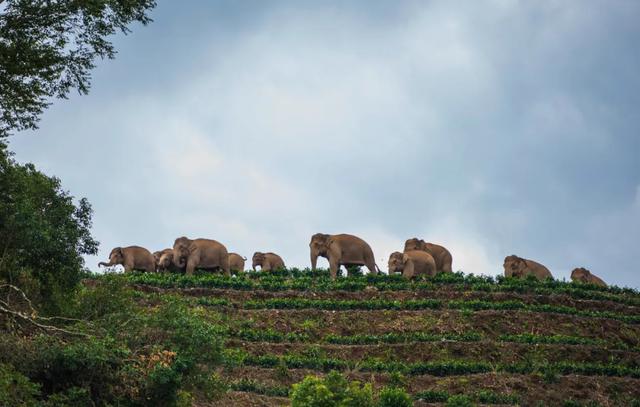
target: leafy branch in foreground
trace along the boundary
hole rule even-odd
[[[6,0],[0,16],[0,138],[8,136],[10,132],[36,128],[41,114],[51,103],[50,98],[66,98],[71,90],[75,89],[81,94],[88,93],[91,78],[90,72],[95,66],[95,59],[114,58],[116,51],[107,38],[118,32],[129,33],[128,25],[136,21],[146,25],[151,21],[147,14],[156,4],[155,0],[104,0],[84,1],[66,0],[52,1],[38,0],[34,1]]]

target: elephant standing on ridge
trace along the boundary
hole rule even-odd
[[[252,267],[255,272],[257,266],[261,266],[261,271],[270,271],[280,269],[284,269],[285,265],[283,260],[280,256],[276,254],[271,252],[265,253],[259,252],[255,252],[252,258]]]
[[[209,239],[190,239],[186,237],[180,237],[175,240],[173,248],[173,254],[174,264],[181,269],[185,268],[187,275],[192,275],[196,268],[211,269],[222,269],[226,275],[230,275],[229,258],[227,250],[225,246],[217,241]]]
[[[109,263],[103,262],[98,263],[98,266],[102,266],[109,267],[117,265],[123,265],[125,273],[134,270],[143,270],[147,272],[154,272],[156,269],[156,264],[153,255],[145,248],[138,246],[130,246],[128,247],[116,247],[110,252],[109,259]]]
[[[229,266],[231,271],[244,271],[246,258],[236,253],[229,253]]]
[[[316,269],[318,255],[324,257],[329,261],[331,276],[332,280],[336,278],[337,272],[341,265],[346,267],[355,266],[366,266],[372,274],[376,274],[380,271],[376,264],[373,252],[370,246],[365,241],[358,237],[347,234],[328,235],[328,234],[317,233],[312,236],[309,244],[312,270]]]
[[[588,270],[584,268],[580,267],[581,268],[576,268],[572,271],[571,276],[571,280],[575,282],[579,282],[592,284],[603,287],[607,287],[607,284],[600,278],[594,275]]]
[[[444,246],[426,242],[424,240],[416,238],[410,238],[405,243],[404,251],[407,252],[413,250],[419,250],[427,252],[434,258],[436,265],[436,271],[452,272],[452,255]]]
[[[159,271],[159,264],[161,259],[163,255],[164,254],[172,250],[171,248],[167,248],[162,250],[154,252],[153,251],[153,256],[155,261],[156,267],[156,271]]]
[[[425,275],[433,277],[436,273],[436,264],[434,258],[427,252],[419,250],[411,250],[403,253],[399,252],[395,252],[390,255],[388,266],[389,274],[400,272],[405,278],[410,279],[415,276],[421,275]]]
[[[174,262],[174,256],[173,249],[164,249],[160,258],[157,263],[157,270],[160,272],[166,272],[166,271],[174,273],[177,272],[183,272],[184,268],[178,267]]]
[[[511,255],[506,257],[503,264],[505,277],[524,278],[528,275],[534,275],[539,280],[543,280],[547,278],[553,278],[551,272],[543,265],[532,260],[521,258],[515,255]]]

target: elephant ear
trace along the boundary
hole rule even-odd
[[[406,253],[404,255],[403,253],[402,261],[404,266],[410,259],[410,258]]]
[[[124,257],[124,253],[123,252],[122,247],[117,247],[115,250],[118,255],[122,257]]]
[[[192,241],[187,247],[186,249],[189,255],[190,254],[197,250],[197,245]]]

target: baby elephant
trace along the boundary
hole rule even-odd
[[[156,264],[153,255],[145,248],[137,246],[131,246],[127,247],[117,247],[112,250],[109,256],[109,263],[102,262],[98,263],[98,266],[110,267],[116,265],[123,265],[125,273],[134,270],[143,270],[147,272],[154,272],[156,268]]]
[[[395,252],[390,255],[388,266],[389,274],[400,272],[405,277],[409,279],[415,276],[421,275],[434,276],[436,273],[436,264],[432,255],[424,251],[418,250],[411,250],[403,253],[399,252]]]
[[[174,254],[173,249],[164,249],[156,265],[159,272],[169,272],[174,273],[179,272],[183,272],[184,268],[180,268],[175,264],[174,259]]]
[[[233,271],[244,271],[246,257],[243,257],[236,253],[229,253],[229,262],[230,270]]]
[[[255,272],[257,266],[261,266],[262,271],[271,271],[285,268],[284,262],[280,256],[274,253],[268,252],[270,253],[255,252],[252,259],[252,267]]]
[[[406,239],[404,250],[406,252],[414,250],[418,250],[426,252],[432,256],[436,263],[436,267],[437,271],[452,272],[452,256],[448,249],[440,245],[426,242],[422,239],[414,238]]]
[[[598,277],[594,275],[588,270],[581,267],[582,268],[577,268],[572,271],[571,276],[572,281],[577,282],[592,284],[603,287],[607,287],[607,284],[603,280]]]
[[[543,280],[547,278],[553,278],[551,272],[543,265],[534,261],[522,258],[515,255],[511,255],[506,257],[503,264],[505,277],[524,278],[528,275],[533,275],[539,280]]]

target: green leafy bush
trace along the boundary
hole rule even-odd
[[[34,300],[39,307],[53,313],[60,313],[66,306],[83,275],[84,255],[97,253],[98,242],[93,239],[90,233],[92,210],[88,201],[84,198],[75,203],[73,197],[63,190],[59,179],[48,176],[39,171],[31,164],[20,165],[13,160],[5,145],[0,142],[0,236],[2,236],[2,260],[0,264],[0,281],[4,280],[20,287]]]
[[[291,396],[292,407],[373,407],[373,393],[371,384],[362,384],[356,381],[348,382],[339,372],[331,371],[324,379],[314,376],[308,376],[300,383],[293,385]]]
[[[413,406],[413,401],[411,397],[407,393],[404,389],[396,387],[383,387],[380,391],[378,399],[377,407],[409,407]]]
[[[10,365],[0,363],[0,405],[5,406],[15,406],[26,407],[37,406],[37,399],[40,395],[39,386],[32,382],[25,376],[17,371]]]

